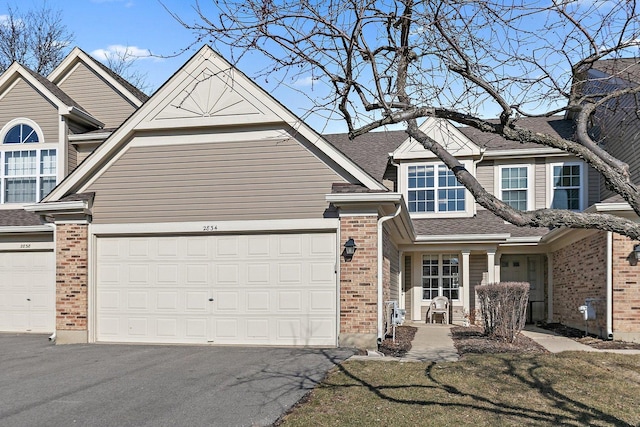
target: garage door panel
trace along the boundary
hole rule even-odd
[[[33,332],[50,333],[55,330],[55,261],[53,251],[47,252],[0,252],[0,331],[7,332]]]
[[[98,312],[97,339],[103,341],[144,342],[164,342],[287,345],[336,345],[336,243],[335,234],[310,234],[155,237],[98,238]],[[113,335],[114,326],[107,327],[110,333],[103,333],[101,322],[112,322],[118,318],[117,334]],[[118,262],[114,263],[113,247],[136,249],[117,256]],[[119,306],[114,308],[115,297],[102,291],[116,289],[125,293],[117,299]],[[103,246],[112,251],[103,258]],[[103,273],[103,269],[127,273]],[[142,264],[147,266],[148,275],[143,274]],[[145,244],[132,244],[138,239]],[[118,316],[111,316],[110,311],[117,312]],[[120,283],[113,283],[116,276]],[[139,255],[129,257],[134,252]]]

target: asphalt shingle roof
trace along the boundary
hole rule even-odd
[[[443,218],[413,219],[413,224],[417,235],[470,235],[509,234],[513,237],[531,237],[542,236],[551,231],[546,228],[520,227],[507,223],[502,219],[496,216],[492,212],[485,210],[478,210],[477,214],[473,217],[469,218]]]
[[[640,58],[617,58],[613,59],[601,60],[594,63],[592,68],[612,76],[615,76],[630,82],[640,83]]]
[[[22,209],[12,209],[8,210],[0,210],[0,226],[27,226],[42,225],[39,215],[26,211]]]

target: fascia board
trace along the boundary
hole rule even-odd
[[[89,213],[88,201],[67,201],[65,202],[39,203],[25,206],[23,210],[42,215],[53,213]]]
[[[51,81],[57,83],[80,61],[84,63],[118,90],[123,95],[133,104],[137,107],[139,107],[144,103],[135,96],[101,67],[96,65],[95,60],[79,48],[75,47],[59,66],[52,71],[47,78]]]
[[[555,148],[537,148],[519,149],[496,150],[487,150],[484,154],[484,159],[506,158],[523,157],[555,156],[570,155],[566,152]]]
[[[69,142],[73,143],[92,142],[104,141],[110,136],[112,132],[96,132],[88,134],[77,134],[69,135],[68,138]]]
[[[510,238],[510,234],[468,234],[466,235],[419,235],[415,238],[416,243],[444,243],[448,242],[465,243],[476,243],[480,242],[484,243],[491,242],[500,243],[505,242]]]
[[[26,226],[6,226],[0,227],[0,234],[4,234],[23,233],[27,234],[30,233],[34,233],[51,232],[55,229],[53,225],[42,224],[44,225]]]
[[[597,203],[591,206],[584,211],[587,212],[596,213],[603,212],[607,212],[611,213],[618,212],[625,213],[630,211],[633,212],[633,210],[630,205],[626,202],[618,202],[614,203]]]
[[[354,203],[359,204],[368,202],[373,203],[398,203],[402,201],[402,195],[398,193],[330,193],[325,196],[327,201],[336,205],[341,205]]]
[[[68,115],[74,117],[80,121],[88,124],[93,125],[99,128],[104,128],[104,123],[100,121],[91,115],[73,106],[69,106],[71,107],[67,107],[67,113],[62,115]]]

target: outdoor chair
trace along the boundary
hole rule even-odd
[[[430,306],[429,313],[429,319],[430,323],[433,323],[434,315],[435,314],[439,313],[443,315],[443,323],[448,325],[449,319],[449,301],[447,297],[441,296],[433,298]]]

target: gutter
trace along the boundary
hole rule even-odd
[[[42,224],[44,225],[24,226],[6,226],[0,227],[0,234],[13,233],[28,233],[51,232],[55,228],[51,225]]]
[[[383,323],[383,243],[383,223],[399,215],[402,209],[402,203],[395,203],[396,211],[390,215],[382,217],[378,220],[377,227],[377,248],[378,252],[377,263],[377,312],[378,310],[377,341],[379,345],[384,338]]]
[[[607,339],[612,340],[613,338],[612,323],[613,301],[613,251],[613,232],[607,232],[606,255],[606,266],[607,270],[606,279],[606,327]]]

